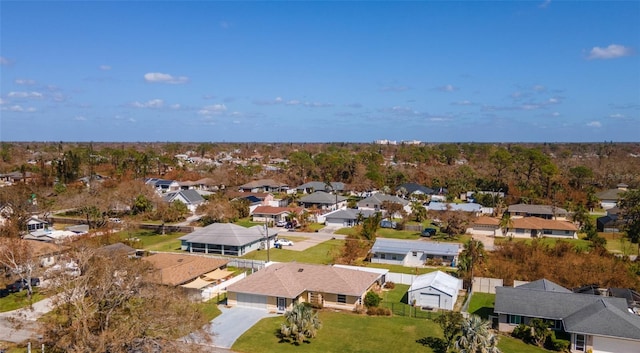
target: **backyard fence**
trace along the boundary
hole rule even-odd
[[[405,225],[404,228],[404,230],[409,231],[422,232],[423,228],[423,226],[421,225]]]
[[[476,292],[485,293],[495,294],[495,288],[499,286],[503,286],[503,279],[493,278],[477,277],[473,277],[472,292]]]
[[[432,319],[436,318],[440,314],[436,311],[428,310],[423,310],[419,307],[415,307],[404,303],[381,303],[382,307],[388,308],[392,311],[393,315],[398,316],[409,317],[421,319]]]
[[[415,275],[399,273],[390,272],[386,274],[385,278],[387,282],[393,282],[399,284],[411,285],[417,276]]]

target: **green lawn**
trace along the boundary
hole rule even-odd
[[[271,261],[282,262],[290,262],[295,261],[304,263],[327,264],[335,263],[334,262],[335,255],[339,254],[344,242],[345,241],[336,239],[323,242],[304,251],[287,250],[286,248],[280,249],[271,248],[269,251],[269,256]],[[254,251],[242,257],[242,258],[255,260],[267,260],[267,250],[261,250],[259,251]]]
[[[128,238],[138,238],[139,242],[132,244],[136,247],[151,251],[175,251],[180,250],[180,241],[176,239],[186,234],[187,233],[168,233],[164,235],[159,234],[152,230],[137,230],[135,231],[123,231],[118,233],[121,239],[125,240]]]
[[[5,297],[0,299],[0,312],[5,312],[15,310],[20,308],[27,307],[32,303],[38,302],[46,297],[41,294],[34,287],[34,291],[30,302],[27,296],[27,291],[25,290],[16,293],[12,293]]]
[[[469,313],[477,315],[484,319],[488,319],[489,315],[492,315],[495,304],[495,294],[483,293],[479,293],[475,292],[477,293],[473,293],[469,304],[468,311]]]
[[[264,226],[265,223],[263,222],[254,222],[249,219],[251,218],[244,218],[235,222],[234,224],[245,227],[247,228],[252,227],[257,225]]]
[[[615,253],[627,255],[634,254],[638,254],[638,244],[630,243],[628,239],[624,235],[624,233],[599,233],[600,236],[604,237],[607,241],[606,247],[610,252]]]
[[[357,265],[367,267],[378,268],[389,269],[390,272],[399,273],[411,274],[415,274],[419,275],[432,272],[439,270],[449,272],[455,272],[457,269],[454,267],[418,267],[420,268],[412,267],[405,267],[400,265],[384,264],[365,262]]]
[[[341,312],[321,311],[319,316],[323,324],[316,337],[310,343],[297,346],[287,343],[280,343],[276,335],[284,319],[281,316],[262,320],[240,337],[232,347],[235,352],[255,353],[300,352],[309,353],[316,352],[329,353],[356,352],[361,353],[390,351],[397,353],[434,352],[428,343],[442,338],[441,328],[434,322],[429,320],[395,316],[391,317],[373,317]],[[547,351],[521,342],[509,337],[501,336],[498,347],[505,353],[542,353]]]

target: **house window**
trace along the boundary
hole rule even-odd
[[[574,350],[582,352],[584,352],[586,347],[586,336],[582,334],[576,334],[575,337],[575,346]]]
[[[380,253],[380,259],[385,259],[386,258],[386,254],[382,253],[381,255]]]
[[[548,229],[544,229],[543,231],[543,235],[544,234],[550,235],[553,234],[552,230]]]
[[[523,323],[523,319],[521,315],[509,315],[509,324],[516,325]]]
[[[565,232],[565,235],[570,235],[571,232],[567,230],[563,231]]]
[[[337,302],[339,303],[346,304],[346,295],[340,294],[338,294],[337,297]]]
[[[516,228],[516,234],[524,234],[525,232],[525,230],[521,228]]]
[[[392,256],[392,260],[397,260],[396,256],[394,253]]]
[[[413,251],[412,254],[412,256],[417,257],[417,251]]]

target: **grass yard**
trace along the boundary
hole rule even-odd
[[[159,234],[152,230],[138,230],[134,231],[123,231],[118,233],[121,239],[125,240],[128,238],[138,238],[141,245],[133,244],[140,247],[145,250],[154,251],[175,251],[180,250],[180,241],[176,239],[186,234],[187,233],[168,233],[164,235]]]
[[[27,291],[25,290],[16,293],[12,293],[5,297],[0,299],[0,312],[5,312],[15,310],[21,308],[27,307],[31,304],[39,301],[45,298],[45,296],[39,293],[35,287],[34,291],[30,302],[27,296]]]
[[[391,317],[373,317],[340,312],[323,311],[319,313],[323,326],[318,332],[317,337],[311,340],[311,343],[295,346],[289,343],[280,343],[276,335],[284,320],[282,316],[262,320],[240,337],[232,347],[233,351],[246,353],[297,352],[311,353],[315,352],[330,353],[355,352],[362,353],[392,351],[396,353],[435,352],[430,346],[422,343],[443,338],[441,330],[435,322],[429,320],[395,316]],[[503,353],[542,353],[547,351],[506,336],[501,336],[498,346]]]
[[[479,316],[485,320],[489,318],[489,315],[492,315],[495,304],[495,294],[483,293],[479,293],[475,292],[477,293],[473,293],[471,299],[469,303],[468,312]]]
[[[418,275],[424,274],[436,271],[438,270],[446,272],[455,272],[457,269],[454,267],[422,267],[418,268],[414,267],[405,267],[400,265],[384,264],[366,262],[357,265],[359,266],[377,268],[389,269],[390,272],[399,273]]]
[[[607,241],[606,247],[609,252],[616,253],[626,255],[638,254],[638,244],[634,244],[629,241],[624,235],[624,233],[599,233],[600,236],[604,237]]]
[[[303,251],[286,250],[286,248],[278,249],[272,248],[269,250],[270,260],[278,262],[290,262],[295,261],[304,263],[327,264],[334,263],[334,258],[339,253],[344,241],[335,239],[324,242]],[[261,260],[265,261],[267,258],[267,250],[261,250],[259,251],[254,251],[242,257],[243,259]],[[293,241],[293,237],[286,236],[287,239],[291,238]]]
[[[252,227],[257,225],[264,226],[265,223],[261,222],[254,222],[250,220],[251,219],[247,217],[239,220],[236,222],[234,224],[248,228]]]
[[[589,248],[592,242],[586,240],[580,239],[569,239],[550,237],[543,237],[541,238],[535,238],[543,244],[552,247],[559,241],[567,242],[573,245],[578,249],[585,250]],[[501,237],[497,237],[493,240],[495,245],[499,245],[506,242],[513,241],[517,241],[524,242],[530,244],[535,239],[529,238],[523,238]]]

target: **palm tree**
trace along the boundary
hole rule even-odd
[[[411,203],[411,211],[414,218],[417,222],[422,222],[427,217],[427,213],[426,209],[422,203],[418,201],[415,201]]]
[[[280,335],[283,340],[290,340],[293,344],[298,345],[303,342],[308,341],[316,336],[317,332],[322,326],[317,314],[307,303],[299,303],[294,305],[292,309],[284,314],[286,322],[281,325]]]
[[[471,315],[470,317],[462,321],[461,331],[461,335],[458,339],[455,345],[460,353],[500,353],[500,351],[497,347],[498,337],[492,332],[490,327],[491,325],[490,321],[482,320],[478,315]]]
[[[509,229],[513,227],[513,221],[510,214],[511,213],[505,212],[502,217],[499,223],[499,226],[502,232],[502,235],[505,237]]]

